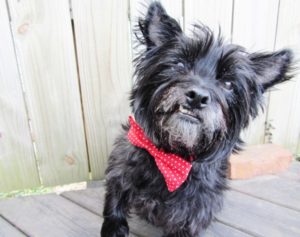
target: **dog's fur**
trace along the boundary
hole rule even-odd
[[[177,191],[168,192],[165,182],[152,157],[144,150],[134,146],[127,140],[128,125],[123,126],[123,131],[117,139],[113,150],[109,158],[109,163],[106,172],[106,194],[104,212],[104,221],[101,233],[103,237],[120,237],[127,236],[129,230],[126,218],[130,211],[136,214],[157,226],[162,227],[165,236],[200,236],[203,230],[208,227],[217,212],[221,209],[223,192],[226,188],[226,177],[228,158],[233,151],[238,151],[242,142],[239,138],[241,130],[247,126],[250,119],[257,116],[259,108],[262,104],[263,93],[272,86],[292,78],[288,75],[292,58],[291,50],[284,50],[272,53],[248,53],[240,46],[224,43],[220,36],[215,37],[207,27],[202,25],[196,25],[192,39],[185,35],[177,22],[167,14],[159,2],[154,2],[149,7],[146,16],[139,20],[139,28],[137,34],[139,41],[146,46],[145,51],[136,59],[136,79],[131,96],[131,101],[134,117],[155,145],[166,152],[175,153],[185,159],[193,156],[192,169],[185,183]]]

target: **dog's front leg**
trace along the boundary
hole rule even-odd
[[[108,185],[107,192],[106,192],[104,209],[103,214],[104,220],[101,231],[101,237],[124,237],[128,236],[129,230],[128,224],[126,220],[126,215],[128,210],[127,201],[127,196],[125,192],[116,191],[114,187]]]

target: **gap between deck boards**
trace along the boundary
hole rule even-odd
[[[64,197],[70,201],[102,217],[103,204],[104,198],[104,185],[103,187],[104,182],[99,182],[97,189],[91,188],[86,190],[66,192],[61,194]],[[223,237],[224,231],[227,232],[230,236],[245,237],[258,236],[249,233],[239,228],[234,227],[220,221],[214,223],[212,227],[208,229],[205,235],[207,237],[213,236],[216,237],[218,236]],[[162,236],[162,231],[141,220],[137,217],[133,215],[133,217],[128,219],[131,232],[141,237],[149,237],[156,236],[154,237]],[[98,202],[99,207],[95,208],[97,205]]]
[[[283,174],[260,177],[254,179],[243,181],[230,181],[231,190],[225,193],[225,204],[223,210],[211,227],[205,233],[204,237],[257,237],[300,236],[300,212],[298,208],[300,200],[294,198],[299,194],[300,183],[300,163],[292,165],[291,169],[287,172]],[[70,237],[79,236],[99,236],[100,232],[100,227],[103,220],[102,215],[104,196],[104,181],[94,181],[88,183],[88,187],[84,190],[64,192],[60,195],[51,194],[38,196],[33,196],[4,200],[0,200],[0,236],[10,237],[51,236],[66,236]],[[162,235],[162,230],[154,227],[133,215],[129,220],[131,237],[157,237]]]

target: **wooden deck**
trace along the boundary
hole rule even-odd
[[[204,235],[206,237],[248,237],[252,236],[279,237],[283,236],[286,237],[300,236],[300,163],[294,163],[289,170],[289,171],[279,175],[272,175],[260,177],[245,181],[230,181],[231,190],[227,192],[224,209],[217,219]],[[100,228],[102,221],[103,196],[104,196],[103,182],[90,182],[86,190],[65,192],[60,195],[52,194],[9,199],[0,201],[0,237],[7,237],[32,236],[43,237],[88,237],[99,236]],[[154,237],[161,236],[161,230],[153,227],[133,216],[130,221],[130,226],[131,236]]]

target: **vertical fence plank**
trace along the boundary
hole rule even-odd
[[[29,188],[39,185],[39,177],[33,150],[33,145],[31,140],[27,117],[22,92],[14,50],[13,41],[11,34],[8,15],[5,0],[0,0],[0,30],[1,34],[0,53],[0,192],[4,192],[18,189]]]
[[[183,24],[183,15],[182,0],[160,0],[160,1],[165,8],[168,14],[178,21],[181,24]]]
[[[209,0],[211,1],[203,0],[185,0],[184,11],[184,16],[185,28],[187,32],[192,28],[191,24],[201,22],[206,25],[210,28],[217,34],[220,26],[222,33],[226,39],[231,39],[232,8],[233,0]]]
[[[129,114],[129,94],[131,83],[131,53],[128,13],[128,1],[110,0],[91,0],[87,1],[73,0],[72,3],[79,68],[87,136],[87,140],[92,176],[95,179],[103,178],[106,162],[114,140],[121,128],[120,123],[126,121]]]
[[[274,143],[281,144],[290,149],[294,153],[299,155],[300,151],[300,145],[297,149],[297,143],[299,142],[300,134],[300,81],[299,68],[298,68],[296,76],[293,81],[277,86],[277,90],[271,92],[268,116],[268,121],[274,128],[271,132],[270,140]],[[286,47],[291,47],[295,53],[295,57],[298,62],[298,67],[299,67],[300,51],[300,17],[299,13],[300,5],[300,1],[296,0],[285,0],[280,2],[278,25],[276,41],[276,49],[280,49]]]
[[[298,137],[298,142],[295,153],[295,156],[299,161],[300,157],[300,134]]]
[[[267,0],[263,1],[259,0],[245,0],[243,1],[235,1],[234,7],[233,30],[232,42],[243,46],[251,52],[258,50],[260,51],[265,50],[273,50],[275,41],[277,18],[279,0]],[[242,136],[247,143],[254,144],[264,143],[265,128],[266,114],[261,111],[258,117],[250,124],[249,128],[245,131]],[[267,103],[268,93],[265,97],[266,111],[267,109]]]
[[[44,185],[53,185],[85,180],[88,179],[88,165],[86,151],[77,72],[68,0],[9,0],[9,5],[11,14],[13,31],[21,73],[27,97],[30,117],[37,149],[40,168],[42,179]]]

